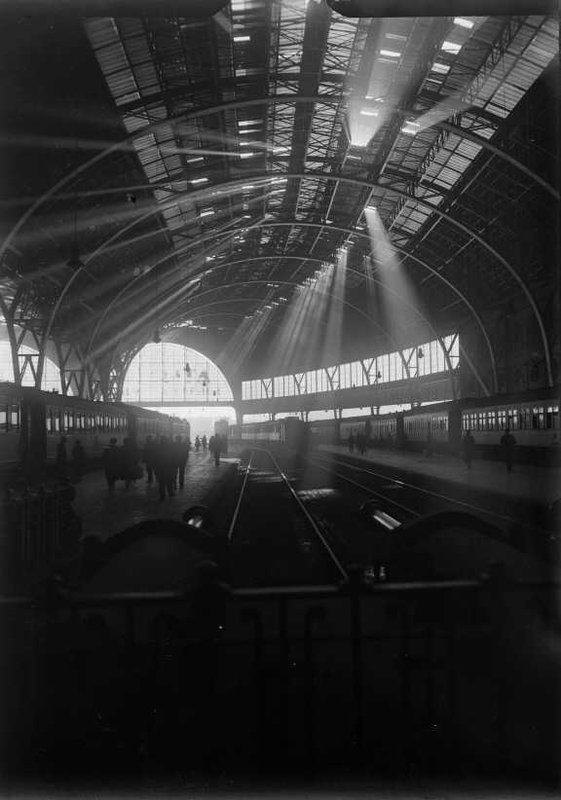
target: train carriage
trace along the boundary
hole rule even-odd
[[[134,438],[141,442],[149,435],[157,437],[161,435],[189,437],[190,429],[188,421],[122,403],[111,403],[51,393],[29,387],[19,387],[12,383],[2,382],[0,388],[0,469],[8,469],[23,463],[36,466],[46,463],[54,463],[61,436],[67,436],[67,450],[69,456],[74,442],[79,439],[89,460],[99,458],[112,437],[121,441],[126,437]]]

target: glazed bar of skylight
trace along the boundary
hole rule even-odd
[[[450,53],[454,55],[458,54],[460,52],[462,45],[458,43],[450,42],[452,41],[444,40],[441,46],[441,50],[444,52]]]
[[[209,179],[206,177],[202,177],[200,178],[192,179],[191,178],[190,183],[195,184],[199,184],[203,183],[208,182]]]
[[[390,50],[384,49],[380,49],[379,53],[383,56],[391,58],[397,58],[401,57],[401,52]]]
[[[450,66],[442,63],[440,62],[436,62],[432,65],[431,70],[440,74],[445,74],[449,72],[450,70]]]
[[[473,28],[475,23],[471,20],[461,17],[455,17],[453,21],[455,25],[469,29]]]

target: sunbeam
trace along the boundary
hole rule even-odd
[[[369,231],[377,278],[380,282],[378,295],[380,302],[380,310],[383,316],[382,323],[399,347],[404,347],[412,341],[422,341],[427,335],[427,329],[421,321],[421,317],[417,310],[422,314],[423,310],[413,285],[407,275],[396,253],[377,209],[370,206],[365,209],[365,216]]]

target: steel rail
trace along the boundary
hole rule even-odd
[[[229,542],[231,543],[233,538],[233,534],[237,523],[242,501],[245,491],[251,469],[251,463],[254,455],[252,454],[249,461],[239,495],[237,504],[232,517],[228,531],[227,537]]]

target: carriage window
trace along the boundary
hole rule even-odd
[[[11,409],[10,422],[10,426],[13,428],[20,428],[20,409],[19,405],[12,405]]]
[[[549,429],[559,429],[559,410],[558,406],[548,406],[546,416],[546,427]]]
[[[52,432],[53,428],[52,409],[48,408],[46,410],[46,415],[45,419],[46,429],[47,434],[53,433]]]
[[[8,411],[6,405],[2,405],[0,408],[0,430],[7,430],[8,416]]]
[[[544,408],[542,407],[540,408],[534,408],[532,416],[532,429],[545,429],[545,417]]]

